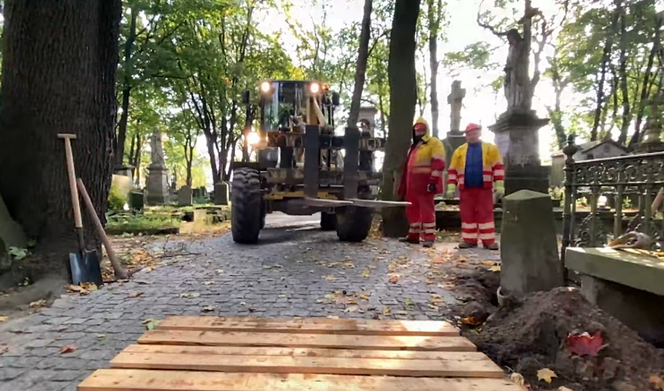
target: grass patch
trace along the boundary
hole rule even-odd
[[[181,222],[181,217],[175,216],[168,213],[119,213],[114,215],[108,216],[108,221],[106,225],[106,232],[110,234],[121,234],[125,233],[138,234],[163,234],[178,233]]]

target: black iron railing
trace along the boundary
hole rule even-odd
[[[650,235],[656,246],[662,247],[664,236],[664,219],[654,219],[656,211],[651,211],[651,205],[657,193],[664,185],[664,152],[628,155],[619,157],[574,161],[573,155],[579,150],[574,143],[574,135],[570,135],[563,151],[566,157],[565,164],[565,189],[563,213],[563,226],[562,255],[568,246],[583,247],[600,247],[605,245],[609,240],[629,231],[638,231]],[[591,213],[578,222],[577,205],[584,198]],[[613,214],[613,227],[607,228],[602,222],[599,215]],[[626,213],[629,208],[631,213]]]

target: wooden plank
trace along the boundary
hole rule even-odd
[[[192,355],[199,354],[237,356],[274,356],[356,358],[395,359],[408,360],[412,359],[419,360],[450,360],[473,361],[490,360],[487,356],[481,352],[421,351],[368,350],[325,349],[263,347],[192,346],[166,345],[143,345],[133,344],[124,349],[123,352],[136,353],[163,354],[188,354]]]
[[[158,325],[157,329],[174,330],[213,331],[232,331],[265,332],[339,334],[372,335],[396,335],[447,336],[459,335],[459,330],[450,323],[441,321],[389,321],[345,319],[311,318],[279,319],[273,318],[214,317],[194,316],[173,316],[167,318]]]
[[[476,347],[468,339],[461,337],[382,336],[333,335],[321,334],[254,333],[244,332],[189,331],[156,329],[148,331],[138,339],[138,344],[196,345],[211,346],[281,347],[302,348],[327,348],[365,350],[404,350],[427,351],[475,351]]]
[[[501,379],[416,378],[382,377],[327,375],[280,374],[256,374],[172,371],[100,369],[96,371],[78,386],[78,391],[525,391],[525,388]]]
[[[222,372],[327,374],[420,377],[463,377],[502,378],[504,374],[500,367],[489,360],[473,361],[447,360],[419,360],[311,357],[267,356],[237,356],[192,354],[162,354],[121,352],[111,362],[111,368],[138,369],[156,369]]]

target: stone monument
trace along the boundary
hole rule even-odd
[[[178,205],[181,206],[191,206],[193,205],[192,194],[192,189],[189,187],[185,185],[179,189],[177,193],[178,199]]]
[[[532,101],[531,81],[528,71],[529,51],[530,45],[524,40],[515,28],[506,33],[510,47],[505,69],[504,91],[507,102],[507,110],[500,115],[496,123],[488,127],[495,135],[495,142],[499,149],[503,158],[506,170],[505,183],[506,194],[510,194],[523,189],[533,190],[542,193],[548,193],[550,167],[541,166],[539,152],[539,129],[547,124],[550,120],[537,117],[535,111],[531,109]]]
[[[451,93],[447,96],[447,101],[450,106],[451,113],[450,116],[450,127],[446,137],[443,141],[446,148],[446,163],[448,167],[453,151],[466,142],[464,134],[461,130],[461,111],[466,93],[465,89],[461,87],[461,81],[455,80],[452,84]]]
[[[659,95],[650,100],[650,111],[647,122],[644,127],[644,131],[642,139],[636,149],[641,153],[648,153],[664,151],[664,144],[661,139],[662,124],[660,120],[660,115],[659,106],[664,104],[664,95],[660,93]]]
[[[162,133],[158,130],[154,130],[151,139],[151,163],[148,167],[148,174],[146,186],[147,188],[147,201],[148,205],[163,205],[169,203],[169,188],[167,171],[166,167],[162,142]]]
[[[375,117],[378,111],[375,107],[371,106],[364,106],[360,108],[358,116],[358,122],[362,123],[367,125],[360,130],[362,131],[366,131],[370,132],[373,137],[375,126]]]

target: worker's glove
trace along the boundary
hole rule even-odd
[[[505,181],[496,181],[495,193],[498,199],[502,199],[505,193],[504,182]]]
[[[452,199],[454,198],[455,190],[455,185],[451,184],[450,183],[447,187],[446,198],[448,199]]]
[[[430,193],[436,193],[436,184],[434,183],[429,183],[427,187],[427,191]]]

